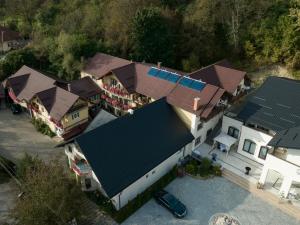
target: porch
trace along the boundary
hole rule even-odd
[[[256,162],[238,153],[237,153],[235,148],[233,148],[229,151],[224,152],[210,145],[206,144],[202,144],[192,152],[192,156],[196,158],[200,156],[201,157],[206,157],[210,159],[216,158],[215,159],[216,163],[220,164],[223,168],[228,170],[241,177],[247,180],[256,185],[258,183],[261,173],[262,173],[263,165]],[[245,167],[250,167],[251,169],[248,176],[245,173],[246,171]]]

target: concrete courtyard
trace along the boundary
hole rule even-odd
[[[185,176],[187,177],[177,179],[167,186],[166,190],[173,194],[187,206],[188,214],[183,220],[176,219],[166,209],[159,205],[153,200],[150,201],[123,223],[122,225],[173,225],[177,224],[184,225],[207,225],[211,216],[217,213],[226,213],[237,218],[242,225],[299,225],[300,221],[286,214],[245,190],[234,184],[224,178],[220,177],[207,180],[198,180]]]
[[[17,115],[13,115],[9,109],[4,108],[3,103],[0,112],[0,155],[15,162],[15,161],[23,156],[25,152],[32,155],[38,155],[42,159],[46,161],[53,157],[64,157],[64,152],[62,148],[55,148],[56,142],[50,138],[36,131],[34,127],[30,121],[30,117],[24,113]]]

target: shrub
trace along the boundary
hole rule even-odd
[[[55,133],[53,132],[52,131],[48,125],[44,123],[41,119],[37,119],[33,118],[32,121],[32,122],[35,127],[37,131],[52,138],[53,137],[55,136]]]
[[[186,172],[192,175],[197,175],[198,169],[197,165],[195,165],[191,163],[190,163],[186,165]]]
[[[221,176],[222,174],[221,166],[213,166],[213,174],[216,176]]]
[[[200,167],[199,172],[201,176],[208,176],[210,173],[211,167],[212,169],[212,164],[211,160],[207,158],[203,158],[201,162],[201,163]]]

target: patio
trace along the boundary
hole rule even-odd
[[[233,149],[227,153],[222,152],[218,149],[216,149],[211,146],[207,144],[203,144],[193,151],[193,155],[196,157],[200,155],[202,157],[207,157],[211,159],[212,159],[214,153],[215,155],[216,153],[216,163],[217,163],[221,164],[223,168],[227,169],[232,172],[251,182],[255,184],[257,183],[260,177],[262,171],[263,165],[260,164],[238,153]],[[249,175],[245,175],[245,167],[250,167],[251,169]]]

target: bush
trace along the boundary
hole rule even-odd
[[[200,167],[199,172],[201,176],[207,176],[209,175],[211,171],[210,171],[212,167],[212,163],[210,159],[206,158],[203,158],[201,162],[201,163]]]
[[[222,173],[221,166],[213,166],[213,174],[216,176],[222,176]]]
[[[41,119],[37,119],[33,118],[32,121],[32,122],[35,127],[37,131],[52,138],[53,137],[55,136],[55,133],[53,132],[52,131],[47,124],[44,123]]]

